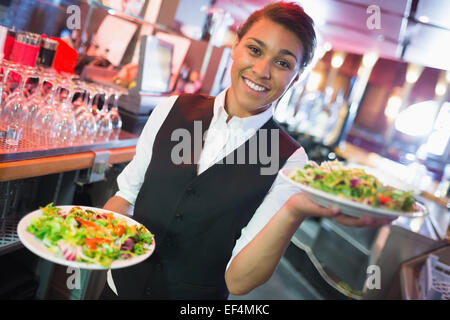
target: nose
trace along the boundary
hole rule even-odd
[[[270,79],[270,72],[271,64],[269,60],[270,59],[265,59],[261,58],[257,60],[252,69],[255,74],[260,78],[265,79]]]

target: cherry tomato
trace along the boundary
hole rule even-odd
[[[85,240],[85,244],[87,248],[93,250],[97,249],[97,247],[96,242],[97,242],[95,238],[91,239],[86,238]]]
[[[124,226],[122,225],[118,225],[114,227],[113,232],[116,236],[120,236],[124,234],[125,232],[126,231]]]
[[[389,197],[388,197],[381,195],[377,195],[378,200],[383,204],[387,203],[392,201],[393,200]]]

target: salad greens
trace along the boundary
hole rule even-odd
[[[31,220],[27,230],[41,240],[44,244],[53,254],[63,257],[67,260],[97,264],[107,268],[116,260],[123,260],[144,254],[148,251],[148,247],[153,241],[153,235],[142,225],[127,225],[126,219],[118,219],[111,213],[103,213],[77,207],[73,207],[70,211],[66,212],[50,203],[45,207],[41,207],[42,215]]]
[[[330,162],[324,162],[319,166],[316,167],[310,164],[305,165],[303,169],[298,169],[289,177],[295,181],[325,192],[329,193],[374,207],[398,211],[408,212],[414,210],[415,201],[412,191],[407,192],[384,185],[374,176],[366,173],[362,168],[348,168],[343,166],[338,160]]]

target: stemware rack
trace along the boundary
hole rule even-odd
[[[41,158],[46,157],[57,156],[87,152],[95,150],[110,149],[117,148],[132,147],[136,145],[138,137],[121,129],[117,139],[112,140],[107,138],[96,138],[93,143],[74,143],[71,145],[60,145],[52,147],[47,147],[43,146],[31,139],[21,139],[16,147],[6,144],[5,137],[0,134],[0,162],[7,162],[25,160]],[[25,130],[24,136],[30,136]]]

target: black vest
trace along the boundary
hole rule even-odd
[[[209,127],[213,114],[214,98],[197,95],[181,95],[176,101],[155,139],[151,161],[145,174],[145,179],[136,200],[133,218],[144,225],[155,235],[156,249],[152,256],[138,265],[121,270],[114,270],[112,274],[119,294],[118,298],[177,299],[227,299],[228,293],[224,278],[225,269],[236,241],[262,201],[276,178],[276,173],[271,175],[261,174],[261,168],[270,166],[261,164],[260,160],[255,164],[249,160],[247,151],[245,164],[215,164],[197,176],[197,166],[199,155],[200,148],[194,146],[194,138],[191,143],[192,157],[190,163],[174,164],[172,151],[181,141],[171,141],[172,133],[177,129],[185,129],[194,137],[194,121],[201,121],[202,135]],[[280,169],[299,145],[285,133],[271,117],[255,135],[257,141],[265,138],[270,154],[271,146],[269,135],[259,137],[258,132],[262,129],[279,130],[279,151],[277,155]],[[241,148],[249,148],[249,140],[228,155],[237,157],[236,151]]]

